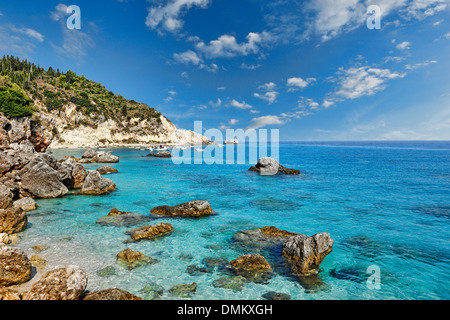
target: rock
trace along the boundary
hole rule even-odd
[[[85,298],[82,300],[141,300],[143,299],[126,291],[115,288],[111,288],[113,289],[110,289],[94,292],[87,294]]]
[[[166,216],[196,217],[210,216],[213,212],[209,202],[205,201],[198,200],[196,201],[192,201],[178,205],[173,207],[167,206],[162,206],[156,207],[151,210],[151,213]]]
[[[328,233],[320,233],[313,236],[308,236],[300,234],[294,237],[292,237],[284,243],[282,252],[284,257],[286,257],[292,264],[294,272],[304,275],[315,274],[321,263],[327,255],[331,252],[334,241]]]
[[[98,152],[92,159],[92,161],[96,163],[118,163],[119,161],[119,157],[117,156],[112,155],[111,153],[103,152]]]
[[[33,246],[32,249],[37,252],[38,252],[38,253],[48,249],[51,247],[48,245],[35,245],[37,246]]]
[[[0,244],[0,287],[21,284],[27,282],[31,277],[32,270],[32,266],[25,252],[17,248],[11,247],[4,244]]]
[[[138,292],[142,294],[143,294],[145,300],[160,300],[164,293],[164,288],[161,286],[153,282],[149,282]]]
[[[235,276],[233,277],[222,277],[218,279],[213,281],[213,286],[217,288],[230,289],[230,290],[241,291],[244,285],[248,282],[246,278],[242,276]]]
[[[248,170],[260,173],[262,175],[274,175],[280,173],[291,175],[299,175],[301,171],[294,169],[290,169],[286,168],[279,164],[279,162],[275,159],[266,157],[262,157],[264,158],[259,159],[258,163],[253,167],[253,166]]]
[[[298,235],[298,233],[295,233],[284,230],[281,230],[275,227],[269,227],[267,226],[262,228],[251,230],[240,231],[236,233],[233,237],[233,241],[245,247],[250,247],[267,248],[271,247],[280,246],[291,237]]]
[[[267,300],[290,300],[291,298],[291,296],[287,294],[280,293],[272,291],[271,291],[262,295],[262,299],[263,298]]]
[[[118,227],[128,227],[139,224],[148,222],[153,218],[137,213],[125,213],[127,214],[111,215],[105,216],[100,218],[96,220],[96,223],[103,225]]]
[[[34,158],[31,162],[26,165],[19,173],[21,181],[20,184],[21,192],[27,196],[30,195],[39,198],[54,198],[62,196],[68,193],[68,189],[61,181],[61,177],[59,173],[40,158]]]
[[[99,173],[103,175],[112,173],[116,173],[119,171],[111,166],[103,166],[101,167],[97,169],[96,169]]]
[[[43,258],[42,258],[37,255],[33,255],[30,259],[31,264],[37,268],[41,269],[45,269],[47,266],[47,261]]]
[[[109,266],[97,271],[96,274],[101,277],[108,278],[106,277],[111,277],[117,275],[116,269],[112,266]]]
[[[0,183],[0,209],[4,209],[8,208],[11,204],[13,199],[13,194],[9,188],[4,185],[5,184]]]
[[[108,194],[116,189],[116,185],[109,179],[103,178],[98,171],[89,171],[84,181],[79,194],[90,195],[101,195]]]
[[[15,301],[22,300],[22,295],[18,292],[15,290],[8,288],[0,288],[0,302],[1,300],[10,301]]]
[[[3,175],[9,171],[14,167],[15,163],[15,161],[14,157],[9,155],[2,151],[0,151],[0,175]]]
[[[202,261],[203,264],[208,268],[221,268],[229,264],[229,262],[227,259],[221,258],[209,257],[211,258],[204,258]]]
[[[87,150],[82,156],[83,159],[90,159],[96,156],[97,154],[97,152],[91,149]]]
[[[245,255],[241,256],[236,259],[231,261],[230,264],[234,270],[239,270],[248,271],[261,272],[272,271],[272,268],[265,258],[259,254],[253,254],[249,255]]]
[[[164,151],[164,152],[152,153],[148,154],[147,157],[166,158],[171,158],[172,156],[173,155],[169,152]]]
[[[6,233],[0,233],[0,245],[1,243],[5,244],[9,244],[11,241],[8,234]]]
[[[149,225],[142,227],[132,233],[131,239],[135,241],[146,240],[154,240],[161,237],[166,236],[172,233],[174,229],[172,225],[167,223],[161,223],[151,226]]]
[[[26,292],[23,297],[24,300],[79,300],[82,296],[87,285],[88,278],[86,272],[76,266],[70,266],[66,268],[62,268],[50,271],[43,275],[40,280],[33,285],[29,292]]]
[[[25,211],[32,211],[36,209],[36,201],[33,199],[29,197],[24,197],[26,198],[23,198],[14,202],[13,205],[18,207]]]
[[[0,233],[4,233],[11,234],[22,231],[27,228],[28,221],[26,213],[21,208],[17,207],[10,207],[6,209],[0,209]]]
[[[118,263],[119,262],[125,264],[128,270],[132,270],[138,267],[159,262],[158,260],[149,257],[142,253],[138,251],[134,251],[128,248],[124,250],[123,250],[117,254]]]
[[[224,272],[245,277],[249,281],[255,282],[256,283],[267,284],[268,282],[274,275],[272,268],[265,258],[259,254],[250,254],[241,256],[236,259],[231,261],[229,266],[223,269]]]
[[[199,276],[210,273],[213,273],[214,269],[214,267],[203,267],[195,265],[189,265],[186,270],[186,274],[187,273],[192,276]]]
[[[112,216],[125,215],[132,213],[130,212],[120,211],[116,208],[112,208],[114,209],[111,209],[108,215],[108,216]]]
[[[193,282],[195,283],[189,284],[185,284],[177,285],[170,289],[169,292],[170,293],[177,296],[185,298],[187,298],[191,297],[192,294],[194,294],[197,288],[197,283]]]
[[[78,163],[74,165],[72,172],[73,183],[73,187],[74,189],[78,189],[82,187],[84,181],[87,175],[87,172],[83,165],[82,165]]]

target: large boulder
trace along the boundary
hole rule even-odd
[[[22,231],[27,227],[28,222],[26,212],[19,207],[14,206],[4,209],[0,209],[0,233],[4,233],[11,234]]]
[[[320,233],[313,236],[309,236],[300,234],[290,238],[284,243],[282,253],[291,263],[294,272],[303,275],[317,274],[317,270],[324,259],[332,250],[334,240],[331,238],[329,233]]]
[[[108,194],[116,189],[116,185],[109,179],[105,178],[104,179],[98,171],[88,171],[87,175],[80,190],[79,194],[94,195],[101,195]]]
[[[78,267],[76,266],[71,266],[66,268],[62,268],[50,271],[43,275],[40,280],[33,285],[29,292],[25,293],[23,297],[24,300],[78,300],[82,297],[87,285],[88,279],[87,273]]]
[[[264,158],[259,159],[258,163],[250,168],[249,171],[252,171],[260,173],[262,175],[275,175],[280,173],[285,174],[292,175],[296,175],[300,174],[300,171],[295,169],[289,169],[279,164],[279,162],[275,159],[267,157],[262,157]]]
[[[87,150],[82,156],[83,159],[90,159],[96,156],[97,154],[97,152],[91,149]]]
[[[119,161],[119,157],[106,152],[99,152],[92,158],[92,162],[99,163],[118,163]]]
[[[171,158],[172,156],[173,155],[169,152],[165,151],[161,152],[155,153],[150,153],[146,156],[148,157],[165,158]]]
[[[151,210],[151,213],[166,216],[196,217],[207,216],[212,215],[213,211],[209,202],[205,201],[197,200],[196,201],[192,201],[175,206],[172,207],[167,205],[163,206],[156,207]]]
[[[25,211],[32,211],[36,209],[36,201],[33,199],[29,197],[25,197],[14,202],[13,205],[20,208]]]
[[[15,285],[24,283],[28,281],[31,277],[32,270],[32,266],[25,252],[19,249],[14,247],[10,247],[4,244],[0,243],[0,287]]]
[[[81,188],[87,175],[87,172],[83,165],[76,163],[73,167],[72,174],[73,182],[73,186],[71,186],[75,189],[77,189]]]
[[[230,264],[234,269],[239,270],[259,272],[273,271],[270,265],[267,261],[262,255],[258,254],[252,254],[250,255],[245,255],[241,256],[236,259],[231,261]]]
[[[68,189],[61,181],[61,177],[59,173],[49,165],[46,161],[39,157],[35,157],[32,161],[25,166],[19,173],[21,181],[20,183],[21,193],[26,196],[31,195],[32,197],[43,198],[54,198],[62,196],[68,193]]]
[[[4,185],[5,184],[0,183],[0,209],[4,209],[10,206],[12,202],[13,198],[13,194],[9,188]]]
[[[174,231],[174,229],[172,225],[168,223],[161,223],[151,226],[150,225],[144,226],[133,231],[131,238],[133,241],[148,240],[154,240],[158,238],[166,236],[170,234]]]
[[[15,290],[10,288],[0,288],[0,302],[1,300],[8,301],[18,301],[22,300],[22,294]]]
[[[126,291],[120,289],[114,288],[111,289],[108,289],[89,293],[86,296],[83,300],[141,300],[143,299]]]

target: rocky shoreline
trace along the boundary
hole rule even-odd
[[[19,241],[18,234],[28,227],[27,212],[37,209],[35,199],[57,198],[68,195],[74,196],[107,195],[118,187],[103,175],[118,172],[113,166],[106,165],[96,170],[86,170],[83,165],[91,163],[114,164],[120,161],[119,157],[107,152],[99,152],[89,149],[79,158],[71,156],[57,160],[53,154],[46,151],[51,141],[47,139],[32,136],[41,130],[37,127],[12,134],[5,123],[2,128],[7,135],[0,136],[3,142],[0,152],[0,300],[141,300],[142,298],[125,291],[115,288],[87,293],[88,274],[77,266],[69,266],[47,271],[47,261],[36,254],[31,257],[14,245]],[[222,276],[211,284],[215,287],[238,291],[250,282],[266,284],[278,273],[270,261],[274,258],[286,260],[292,274],[303,280],[318,276],[321,262],[332,250],[334,241],[327,232],[309,236],[267,226],[253,230],[243,230],[235,234],[231,240],[245,248],[257,247],[271,250],[272,257],[250,251],[230,261],[222,258],[205,258],[202,265],[190,265],[185,272],[193,276],[216,272]],[[153,207],[148,216],[113,208],[108,215],[97,220],[98,224],[118,227],[140,225],[161,217],[172,219],[205,218],[213,219],[214,211],[209,201],[195,200],[173,206],[165,205]],[[156,241],[163,237],[170,237],[177,227],[169,223],[157,223],[142,226],[126,231],[130,238],[124,242]],[[158,264],[158,260],[128,248],[117,253],[117,263],[130,270],[149,264]],[[298,175],[300,171],[283,167],[275,159],[263,158],[249,171],[256,171],[263,175],[281,174]],[[189,298],[195,295],[197,283],[175,285],[168,292],[174,297]],[[144,298],[160,298],[164,289],[153,286],[143,289]],[[276,292],[265,292],[263,299],[289,299],[288,295]],[[97,272],[106,276],[115,270],[113,266]],[[32,249],[38,253],[47,248],[36,246]],[[25,122],[25,126],[32,126],[30,122]],[[31,282],[33,271],[36,275]]]

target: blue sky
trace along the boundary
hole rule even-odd
[[[162,112],[180,128],[193,129],[195,120],[202,120],[205,128],[256,128],[279,129],[281,140],[450,140],[450,0],[311,0],[305,1],[283,0],[177,0],[155,1],[135,0],[69,1],[46,1],[17,0],[0,2],[0,54],[16,55],[46,67],[53,66],[65,71],[70,69],[106,86],[110,90],[127,98],[146,103]],[[68,30],[66,7],[77,4],[81,10],[81,30]],[[370,30],[366,25],[368,5],[378,5],[381,10],[381,29]]]

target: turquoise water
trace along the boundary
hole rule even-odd
[[[141,296],[139,290],[151,281],[165,288],[163,299],[174,299],[167,291],[175,285],[196,282],[198,287],[193,299],[261,299],[261,295],[269,291],[287,293],[294,299],[449,299],[450,221],[450,142],[410,142],[405,143],[285,143],[280,145],[280,161],[285,167],[301,169],[301,176],[263,176],[247,171],[250,165],[174,165],[170,159],[145,158],[147,151],[132,149],[111,149],[121,160],[115,166],[120,173],[107,176],[116,183],[118,190],[107,196],[71,196],[50,200],[38,200],[38,210],[29,213],[30,224],[18,245],[32,255],[32,245],[50,245],[49,249],[38,254],[48,260],[50,267],[78,265],[89,273],[88,291],[117,287]],[[314,290],[307,290],[295,279],[286,274],[272,255],[265,256],[275,267],[276,276],[267,284],[248,283],[239,291],[216,288],[211,283],[224,275],[220,271],[195,277],[185,272],[189,265],[199,265],[206,257],[222,257],[230,260],[255,249],[235,246],[231,238],[237,231],[269,226],[310,235],[320,232],[329,232],[335,241],[333,250],[322,263],[320,276],[324,285]],[[158,219],[149,223],[170,222],[175,228],[174,234],[158,240],[126,244],[122,242],[130,237],[123,232],[135,227],[114,227],[95,224],[96,219],[106,215],[112,207],[148,215],[153,206],[174,205],[197,199],[209,201],[217,214],[205,219]],[[128,247],[158,259],[159,263],[128,271],[116,264],[116,253]],[[377,265],[381,270],[381,290],[370,290],[366,284],[368,278],[367,267]],[[58,158],[71,154],[79,157],[85,150],[52,150]],[[100,277],[96,271],[113,265],[117,274],[107,278]],[[182,254],[191,256],[192,260],[179,259]],[[87,168],[94,169],[100,166],[91,164]]]

